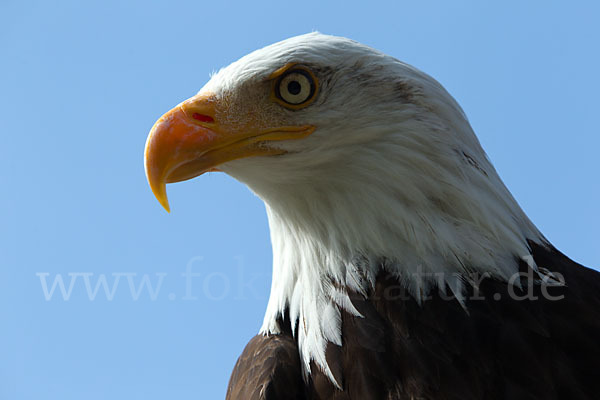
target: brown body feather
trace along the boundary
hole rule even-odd
[[[227,396],[228,400],[319,399],[387,399],[467,400],[476,399],[600,399],[600,273],[576,264],[555,249],[532,245],[534,258],[538,266],[563,275],[566,286],[550,287],[537,284],[520,290],[490,278],[481,281],[476,290],[473,286],[465,310],[456,299],[448,299],[441,293],[434,294],[420,305],[405,294],[395,279],[380,274],[373,292],[366,297],[356,294],[351,295],[352,303],[364,317],[360,319],[344,312],[342,323],[343,347],[329,344],[326,353],[329,366],[343,390],[337,389],[314,363],[307,383],[303,380],[297,345],[289,326],[279,335],[257,336],[250,341],[237,363],[231,377]],[[515,299],[511,292],[521,296],[526,292],[538,298]],[[544,296],[544,290],[554,298]],[[528,267],[522,262],[522,271]]]

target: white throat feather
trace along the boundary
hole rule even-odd
[[[396,128],[402,135],[394,136],[398,142],[382,141],[364,145],[340,171],[337,162],[322,162],[317,174],[307,174],[303,178],[278,180],[277,176],[290,176],[283,170],[274,171],[268,182],[245,174],[253,168],[240,171],[234,165],[228,172],[247,184],[266,202],[273,248],[273,278],[270,297],[261,332],[265,334],[279,333],[277,322],[287,311],[294,331],[298,323],[297,337],[305,371],[309,375],[311,359],[335,382],[325,360],[325,349],[328,341],[342,346],[340,310],[359,316],[342,287],[364,294],[373,286],[381,269],[396,276],[417,301],[443,281],[460,300],[464,274],[473,271],[505,280],[518,271],[518,259],[531,255],[527,240],[546,241],[520,208],[485,157],[478,157],[462,151],[450,152],[435,160],[425,157],[418,149],[422,144],[412,138],[406,140],[406,128],[400,123]],[[463,129],[471,130],[465,119]]]

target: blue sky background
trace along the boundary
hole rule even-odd
[[[212,71],[263,45],[314,30],[354,38],[408,62],[436,77],[461,103],[495,166],[529,216],[556,246],[579,263],[599,268],[600,190],[598,176],[600,65],[599,3],[544,1],[505,1],[495,5],[481,1],[297,2],[168,1],[1,1],[0,10],[0,209],[0,399],[222,399],[234,361],[261,324],[270,285],[271,253],[264,205],[241,184],[222,174],[210,174],[193,181],[168,187],[173,212],[168,216],[152,196],[145,179],[142,160],[145,138],[154,121],[172,106],[197,92]],[[66,301],[57,287],[47,302],[42,283],[45,278],[50,286],[59,273],[67,288],[73,276],[73,291]],[[86,276],[93,288],[103,273],[110,288],[119,275],[112,301],[101,288],[92,301],[85,288]],[[156,291],[159,280],[163,281],[153,300],[146,286],[134,300],[145,274]],[[186,289],[185,268],[197,274]]]

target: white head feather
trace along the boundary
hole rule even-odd
[[[518,259],[530,255],[527,239],[544,244],[545,239],[524,213],[503,183],[487,157],[460,107],[441,85],[428,75],[387,55],[348,39],[313,33],[286,40],[253,52],[215,74],[203,89],[214,92],[229,103],[230,110],[261,115],[266,125],[274,120],[290,125],[312,124],[318,128],[312,135],[302,140],[281,142],[280,146],[290,152],[282,156],[247,158],[221,165],[221,169],[247,185],[265,202],[269,219],[273,249],[273,279],[270,298],[262,329],[265,334],[280,332],[277,321],[287,310],[296,333],[306,374],[310,372],[310,361],[314,360],[335,383],[324,358],[327,341],[342,345],[340,309],[358,316],[343,288],[365,293],[381,270],[395,275],[418,301],[432,287],[447,284],[460,299],[462,276],[473,269],[505,280],[518,271]],[[320,81],[318,97],[310,106],[296,112],[269,101],[265,77],[292,61],[311,68]],[[441,284],[433,274],[444,272]]]

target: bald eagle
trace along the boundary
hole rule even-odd
[[[600,274],[573,262],[549,243],[519,206],[488,159],[460,106],[436,80],[415,68],[350,39],[311,33],[279,42],[249,54],[213,75],[200,92],[163,115],[150,131],[145,148],[145,169],[152,192],[168,211],[166,184],[194,178],[208,171],[222,171],[247,185],[266,205],[273,249],[273,277],[270,297],[261,331],[248,344],[233,369],[226,397],[232,399],[600,399]]]

